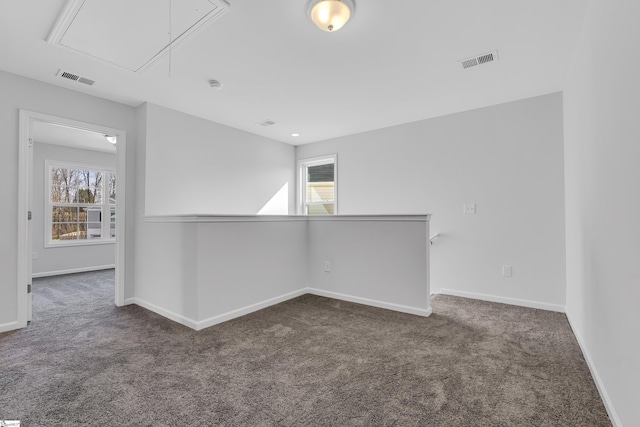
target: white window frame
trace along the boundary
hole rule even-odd
[[[298,172],[297,205],[297,211],[298,215],[307,215],[305,207],[307,205],[314,205],[329,204],[326,202],[314,202],[306,203],[306,195],[305,193],[307,185],[307,168],[310,167],[334,163],[334,200],[331,202],[334,206],[334,215],[338,215],[338,164],[337,153],[298,160]]]
[[[53,160],[45,160],[45,183],[46,189],[44,193],[45,198],[44,203],[44,247],[47,248],[115,244],[116,238],[111,236],[111,222],[110,209],[115,207],[117,213],[117,199],[115,204],[110,204],[109,201],[107,185],[107,174],[111,173],[116,175],[116,168],[94,165]],[[53,205],[60,205],[55,203],[51,203],[51,170],[56,167],[72,169],[87,170],[102,172],[106,178],[103,181],[103,202],[100,204],[91,204],[91,206],[100,207],[103,213],[102,218],[102,236],[110,236],[93,239],[71,240],[52,240],[52,213]],[[88,204],[69,204],[70,207],[84,206]]]

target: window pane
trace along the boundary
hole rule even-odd
[[[75,200],[78,186],[78,171],[65,168],[52,168],[51,171],[50,181],[51,187],[51,202],[56,203],[70,203]]]
[[[88,171],[88,176],[89,188],[94,188],[100,184],[101,182],[102,173],[101,172],[93,171]]]
[[[77,188],[72,186],[68,186],[65,184],[61,184],[60,191],[58,200],[52,200],[53,202],[58,203],[73,203],[77,196]]]
[[[82,223],[78,225],[78,227],[77,238],[83,240],[87,239],[87,226],[86,222],[85,224]]]
[[[76,184],[78,188],[82,189],[86,189],[90,187],[89,180],[89,174],[90,172],[86,170],[74,170],[75,177],[77,184]]]
[[[54,206],[52,208],[52,223],[73,222],[77,222],[78,218],[78,207]]]
[[[324,204],[320,205],[307,205],[306,208],[306,214],[309,215],[333,215],[334,213],[334,204]]]
[[[89,174],[89,188],[93,196],[93,200],[89,202],[98,204],[102,203],[102,186],[103,176],[102,172],[90,171]]]
[[[334,163],[329,164],[324,164],[316,166],[307,167],[307,177],[306,200],[308,202],[312,202],[331,201],[335,200],[334,191],[335,186],[334,179]]]
[[[102,174],[98,172],[86,171],[82,171],[82,187],[77,190],[76,197],[74,201],[76,203],[97,204],[101,203],[101,178]],[[89,186],[87,187],[87,182]]]
[[[94,198],[92,193],[89,189],[83,188],[82,188],[78,190],[74,203],[82,203],[84,204],[93,203]]]
[[[334,201],[334,182],[315,182],[313,183],[308,183],[306,192],[307,196],[307,202],[311,202]]]
[[[116,200],[116,175],[113,173],[109,173],[108,176],[108,184],[109,200],[109,204],[115,204]]]
[[[98,238],[98,239],[102,237],[102,223],[98,222],[89,222],[87,225],[87,233],[88,239],[94,239]]]
[[[62,223],[60,224],[52,224],[52,240],[73,240],[77,239],[78,231],[78,223]]]
[[[50,212],[52,227],[52,240],[83,240],[109,238],[115,236],[115,206],[116,178],[115,173],[87,167],[60,167],[56,166],[49,169]],[[109,232],[103,225],[105,221],[109,224]]]
[[[92,207],[88,208],[80,208],[86,210],[86,221],[89,222],[101,222],[102,220],[102,209],[98,207]]]
[[[81,208],[86,210],[86,216],[87,218],[86,223],[87,239],[98,238],[102,238],[102,208],[98,207],[92,207],[88,208]]]
[[[110,208],[110,237],[115,238],[116,217],[116,209],[117,208],[114,207]]]
[[[311,166],[307,168],[307,182],[334,182],[334,163],[329,164],[324,164],[315,166]]]
[[[82,223],[86,223],[88,218],[87,214],[88,208],[86,207],[79,207],[78,210],[79,210],[78,221]]]

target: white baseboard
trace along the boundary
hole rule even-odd
[[[13,322],[9,322],[1,324],[0,325],[0,333],[5,332],[11,331],[17,329],[19,329],[19,325],[18,321],[11,321]]]
[[[371,306],[405,313],[427,317],[431,315],[432,311],[431,307],[425,308],[411,307],[398,304],[390,303],[359,297],[313,288],[307,288],[304,292],[314,295],[326,297]]]
[[[194,320],[165,309],[136,297],[125,299],[124,305],[135,304],[154,312],[160,315],[197,331],[262,309],[302,295],[307,294],[306,289],[301,289],[296,291],[253,304],[199,321]]]
[[[197,326],[198,322],[194,320],[173,312],[160,307],[156,305],[136,297],[125,299],[125,304],[135,304],[162,316],[195,330],[197,330]]]
[[[597,388],[602,399],[610,419],[614,427],[622,427],[622,424],[615,410],[612,402],[605,388],[600,376],[586,347],[582,338],[577,332],[571,319],[571,315],[567,312],[565,313],[574,335],[581,349]]]
[[[307,289],[305,288],[253,304],[215,316],[196,322],[196,327],[193,329],[200,330],[247,314],[248,314],[276,304],[298,297],[307,293]]]
[[[493,302],[539,309],[564,313],[566,306],[535,301],[526,300],[514,298],[503,297],[492,295],[474,293],[449,289],[439,289],[439,294],[448,295]]]
[[[111,265],[95,266],[70,269],[60,270],[47,272],[33,273],[32,276],[34,278],[46,277],[53,276],[69,274],[84,272],[104,270],[109,269],[115,269],[115,264]]]
[[[387,309],[395,311],[427,317],[433,312],[430,307],[426,309],[390,303],[358,297],[312,288],[303,288],[298,290],[221,314],[199,321],[194,320],[170,311],[136,297],[125,299],[124,304],[135,304],[195,330],[200,330],[271,306],[306,294],[310,294]]]

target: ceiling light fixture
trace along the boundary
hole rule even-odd
[[[291,136],[294,137],[298,137],[301,135],[298,133],[292,133]]]
[[[354,14],[355,10],[355,5],[353,0],[308,0],[307,5],[307,14],[312,21],[322,30],[328,32],[334,32],[343,27]]]
[[[114,145],[116,145],[117,141],[117,136],[105,135],[105,139],[110,143]]]

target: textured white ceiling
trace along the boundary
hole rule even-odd
[[[356,0],[356,17],[337,33],[326,33],[316,28],[304,14],[304,0],[228,0],[231,10],[174,52],[143,73],[134,73],[66,48],[44,42],[64,5],[64,0],[0,0],[0,69],[134,106],[147,101],[291,144],[307,143],[544,94],[562,90],[564,77],[586,12],[588,0],[405,0],[397,2],[378,0]],[[499,62],[463,70],[457,61],[495,49],[499,51]],[[96,81],[95,85],[89,86],[55,77],[58,68]],[[224,88],[216,92],[209,87],[208,79],[221,80]],[[169,0],[155,1],[158,9],[165,10],[168,24]],[[264,128],[254,123],[271,118],[277,125]],[[157,17],[153,21],[140,26],[140,32],[145,32],[145,25],[158,27]],[[115,32],[119,23],[117,17],[112,24]],[[294,132],[302,134],[297,138],[290,136]]]

